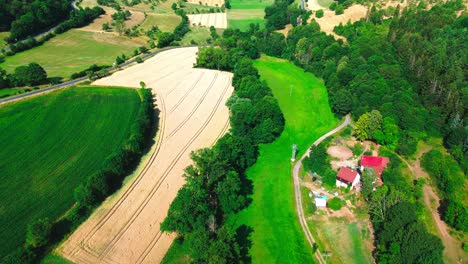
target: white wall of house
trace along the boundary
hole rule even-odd
[[[339,181],[337,178],[336,183],[336,185],[339,189],[340,187],[347,188],[348,186],[348,184],[344,183],[345,182]]]
[[[360,183],[360,176],[358,172],[357,175],[353,182],[351,186],[351,188],[353,188],[358,184]]]

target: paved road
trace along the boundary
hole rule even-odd
[[[0,99],[0,105],[20,100],[34,96],[50,92],[56,90],[65,88],[70,87],[82,82],[89,80],[88,76],[72,80],[59,84],[51,86],[47,88],[36,90],[29,92],[9,97]],[[155,51],[149,52],[141,56],[142,59],[145,60],[159,53],[167,50],[188,47],[186,46],[180,46],[176,47],[171,47],[160,49]],[[125,62],[121,64],[117,67],[113,67],[109,69],[108,73],[111,74],[122,69],[123,68],[128,67],[136,63],[134,58],[130,60]]]
[[[295,197],[296,205],[296,209],[299,219],[301,226],[311,248],[313,248],[315,241],[311,233],[306,221],[303,209],[299,177],[299,172],[302,165],[302,160],[307,156],[309,156],[310,152],[310,148],[303,154],[303,155],[296,163],[293,169],[293,174]],[[349,113],[346,117],[344,122],[340,125],[327,133],[315,141],[311,146],[315,146],[321,143],[325,139],[346,127],[347,126],[352,124]],[[317,249],[315,253],[316,259],[321,263],[326,263],[319,249]]]

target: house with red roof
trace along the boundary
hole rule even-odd
[[[350,185],[351,189],[355,188],[360,182],[360,176],[358,172],[350,169],[346,167],[341,167],[337,175],[336,182],[336,186],[338,187],[342,187],[346,188]]]
[[[361,171],[364,171],[364,169],[369,168],[373,168],[378,176],[379,176],[380,180],[382,180],[381,176],[383,171],[387,168],[388,164],[390,161],[390,159],[386,157],[374,156],[368,156],[364,155],[361,157],[361,161],[360,163],[361,167]]]

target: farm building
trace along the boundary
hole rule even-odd
[[[386,157],[374,156],[369,156],[363,155],[361,158],[361,164],[360,162],[361,167],[361,171],[362,171],[366,168],[373,168],[378,176],[381,177],[382,172],[384,171],[390,161],[390,159]]]
[[[322,195],[323,196],[316,196],[315,199],[315,205],[318,207],[326,207],[327,205],[327,197]]]
[[[346,167],[341,167],[337,175],[336,182],[336,186],[339,187],[343,187],[347,188],[350,185],[351,189],[356,188],[356,187],[360,182],[360,176],[358,172],[350,169]]]

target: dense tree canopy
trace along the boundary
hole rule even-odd
[[[10,31],[9,42],[15,42],[28,36],[39,33],[52,26],[68,18],[71,7],[69,0],[16,0],[10,1],[4,0],[0,0],[0,31]]]

